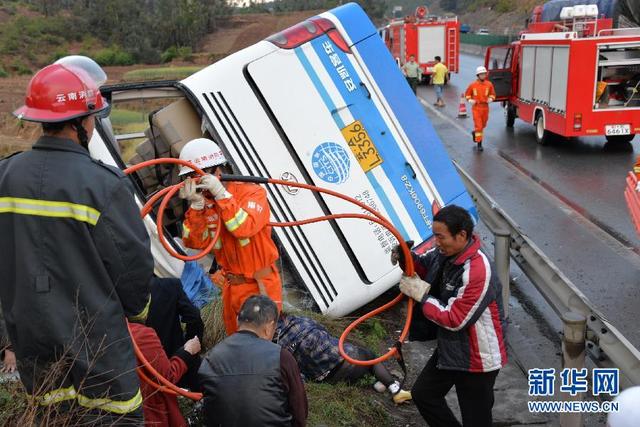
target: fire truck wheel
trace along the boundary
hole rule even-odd
[[[514,126],[515,120],[517,116],[516,109],[513,105],[512,105],[508,103],[505,107],[505,113],[506,125],[508,128],[512,128]]]
[[[629,143],[634,139],[635,135],[636,134],[632,134],[630,135],[622,135],[610,136],[606,136],[607,142],[613,144],[622,144]]]
[[[543,145],[547,145],[550,141],[552,136],[551,132],[545,129],[544,117],[542,113],[537,113],[535,124],[536,132],[535,131],[536,136],[536,140],[538,144]]]

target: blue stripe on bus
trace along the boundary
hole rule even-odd
[[[303,52],[301,47],[299,47],[294,49],[298,58],[305,70],[324,102],[327,108],[332,115],[337,127],[341,130],[345,125],[337,111],[336,107],[317,74]],[[399,217],[385,193],[383,188],[371,173],[367,173],[366,175],[375,192],[380,199],[390,220],[407,241],[410,237]]]
[[[377,30],[362,8],[357,3],[349,3],[331,10],[330,13],[344,23],[349,23],[343,27],[354,45],[355,44],[373,34],[377,34]]]
[[[380,89],[399,122],[438,191],[444,203],[448,204],[461,193],[466,191],[464,186],[439,136],[427,116],[424,109],[411,90],[402,74],[398,72],[396,64],[387,48],[377,34],[359,43],[356,47],[361,57],[366,60],[366,65],[374,80]],[[463,207],[471,209],[473,204]]]
[[[383,158],[383,162],[380,166],[388,178],[405,207],[420,236],[423,240],[429,238],[432,234],[431,225],[432,221],[431,202],[418,180],[411,179],[411,171],[405,165],[406,160],[401,151],[398,143],[393,136],[381,113],[372,100],[368,99],[366,89],[361,84],[361,79],[344,52],[340,51],[326,35],[310,41],[339,92],[345,101],[355,120],[360,120]],[[356,89],[350,92],[330,59],[323,46],[326,42],[330,42],[349,75],[353,79]],[[410,185],[416,199],[412,197],[404,183]],[[421,203],[421,210],[417,206],[417,200]],[[406,181],[402,182],[404,176]]]

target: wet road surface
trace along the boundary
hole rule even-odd
[[[451,156],[475,179],[579,288],[587,297],[636,347],[640,347],[640,331],[635,321],[640,307],[640,244],[628,215],[623,195],[625,175],[631,168],[640,150],[640,136],[630,144],[614,146],[606,144],[603,136],[559,141],[546,146],[536,144],[533,125],[517,120],[514,129],[506,128],[501,104],[496,103],[491,106],[489,124],[485,132],[484,153],[477,153],[473,148],[470,132],[473,127],[472,118],[456,119],[461,94],[473,79],[476,66],[481,64],[480,57],[461,55],[461,73],[454,75],[445,90],[446,108],[434,108],[435,96],[432,88],[420,86],[418,96]],[[547,315],[551,312],[536,291],[524,290]]]

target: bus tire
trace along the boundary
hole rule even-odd
[[[615,144],[622,144],[629,143],[634,139],[635,135],[636,134],[631,134],[629,135],[624,135],[606,136],[606,139],[608,143]]]
[[[537,112],[535,122],[534,121],[535,126],[535,130],[536,142],[540,145],[547,145],[551,142],[552,133],[545,129],[545,125],[544,116],[541,112]]]

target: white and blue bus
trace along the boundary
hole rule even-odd
[[[332,189],[361,201],[383,213],[407,240],[415,240],[419,251],[427,246],[432,235],[432,217],[437,208],[455,203],[478,214],[439,138],[369,18],[358,5],[351,3],[323,13],[214,63],[182,81],[115,85],[101,88],[113,105],[112,124],[108,118],[100,119],[90,147],[94,155],[121,168],[154,157],[178,156],[180,148],[192,138],[206,136],[218,142],[232,161],[235,173],[296,181]],[[289,281],[302,283],[321,312],[333,316],[344,316],[375,298],[399,282],[401,271],[389,262],[389,252],[396,243],[392,235],[374,223],[347,219],[295,227],[274,229],[289,273]],[[358,208],[340,199],[289,187],[267,186],[273,221],[291,221],[331,214],[358,212]],[[118,132],[116,112],[137,102],[148,109],[148,127],[142,132]],[[175,172],[163,167],[134,176],[141,202],[160,187],[176,181]],[[158,274],[180,276],[182,263],[169,257],[157,241],[152,218],[147,218]],[[173,244],[180,248],[179,223],[182,206],[176,201],[166,232],[174,235]]]

